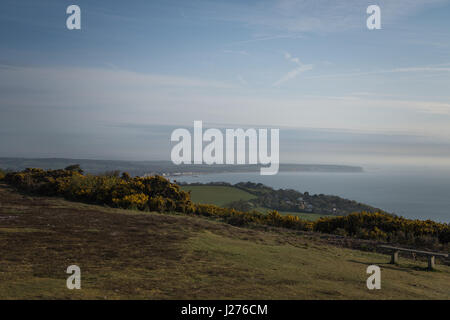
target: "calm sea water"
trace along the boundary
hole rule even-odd
[[[424,170],[419,171],[409,170],[402,171],[398,170],[367,170],[362,173],[328,173],[308,172],[280,173],[274,176],[261,176],[256,173],[232,173],[177,177],[176,181],[195,182],[215,182],[222,181],[232,183],[249,181],[262,183],[275,188],[290,188],[303,192],[307,191],[311,194],[330,194],[357,201],[409,218],[418,219],[429,219],[441,222],[450,222],[450,171],[442,171]]]

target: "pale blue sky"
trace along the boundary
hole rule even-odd
[[[193,127],[193,120],[203,120],[206,126],[268,126],[281,128],[280,138],[286,147],[284,154],[285,162],[355,163],[384,162],[388,163],[450,164],[450,1],[439,0],[259,1],[73,1],[57,0],[23,1],[2,0],[0,12],[0,156],[52,156],[127,159],[168,159],[169,136],[161,135],[154,125]],[[78,4],[82,12],[82,31],[68,31],[65,25],[67,5]],[[382,30],[369,31],[366,27],[366,9],[369,4],[378,4],[381,8]]]

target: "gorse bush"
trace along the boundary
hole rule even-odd
[[[195,204],[195,210],[193,213],[200,215],[218,217],[222,218],[231,224],[239,226],[247,225],[251,223],[270,226],[281,227],[306,231],[313,231],[313,223],[309,221],[300,219],[298,216],[284,215],[279,214],[276,210],[272,211],[267,214],[264,214],[256,211],[244,212],[228,208],[223,208],[213,205],[199,204]]]
[[[4,181],[23,191],[49,196],[62,196],[66,199],[99,204],[120,208],[162,212],[178,212],[219,218],[231,224],[239,226],[254,224],[342,235],[360,238],[422,245],[447,244],[450,240],[450,224],[437,223],[429,220],[425,221],[407,219],[383,213],[370,213],[366,212],[356,213],[345,216],[322,218],[314,222],[303,220],[297,216],[283,215],[274,210],[266,214],[255,211],[244,212],[231,208],[224,208],[213,205],[192,203],[189,193],[182,191],[179,186],[160,176],[142,177],[132,177],[125,172],[120,176],[119,172],[97,175],[84,174],[79,166],[74,165],[62,170],[46,170],[29,168],[21,172],[9,172],[4,177]]]
[[[335,234],[342,234],[343,232],[347,235],[365,239],[376,239],[391,242],[400,242],[409,243],[414,242],[421,245],[432,244],[434,239],[442,243],[449,243],[450,239],[450,226],[447,224],[439,223],[429,220],[424,221],[420,220],[413,220],[387,214],[362,212],[360,213],[354,213],[349,215],[329,218],[323,217],[316,221],[314,225],[314,231]]]
[[[189,194],[181,190],[178,186],[159,176],[155,176],[142,178],[138,177],[132,178],[127,176],[121,177],[114,175],[84,175],[78,170],[58,170],[26,169],[25,171],[6,174],[5,180],[21,190],[48,196],[62,196],[68,199],[128,209],[132,208],[142,210],[153,210],[161,212],[168,211],[177,211],[181,212],[192,211],[192,205]]]

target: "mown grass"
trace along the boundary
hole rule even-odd
[[[425,299],[450,299],[450,271],[448,267],[439,266],[439,272],[426,272],[426,263],[412,263],[404,259],[400,265],[394,266],[387,264],[389,258],[384,255],[326,246],[306,242],[294,244],[278,244],[276,239],[259,243],[226,237],[208,232],[204,232],[189,241],[191,253],[202,256],[203,276],[198,278],[204,287],[217,285],[217,298],[268,299]],[[372,264],[380,266],[382,270],[382,289],[373,291],[366,289],[366,267]],[[233,273],[233,279],[222,277],[223,272],[207,273],[210,263],[214,265],[214,270],[226,270],[225,274]]]
[[[292,231],[276,229],[269,231],[241,228],[200,217],[192,217],[176,214],[163,214],[114,209],[65,201],[57,198],[31,197],[15,193],[6,187],[0,186],[0,219],[2,228],[14,232],[0,232],[0,299],[219,299],[223,298],[242,299],[450,299],[450,267],[439,264],[435,272],[425,271],[426,263],[401,258],[398,266],[388,265],[389,256],[341,248],[328,244],[320,235],[308,234],[302,235]],[[371,264],[378,264],[382,270],[382,290],[370,291],[366,288],[366,267]],[[72,264],[81,266],[82,290],[66,289],[66,267]],[[16,207],[20,209],[20,213],[10,215]]]
[[[228,186],[182,186],[181,189],[187,192],[191,191],[191,197],[192,201],[196,203],[207,204],[211,204],[219,206],[224,206],[231,202],[242,200],[250,200],[256,198],[256,196],[237,188]]]
[[[255,199],[257,197],[241,189],[229,186],[181,186],[182,190],[187,192],[190,191],[192,200],[197,203],[207,204],[211,204],[223,207],[232,202],[242,200],[246,201],[247,200]],[[310,221],[314,221],[325,215],[315,214],[315,213],[278,211],[280,214],[297,216],[300,218]],[[273,209],[262,207],[257,207],[255,209],[265,214]]]

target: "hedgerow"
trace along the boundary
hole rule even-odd
[[[426,244],[421,242],[430,242],[437,241],[441,243],[449,243],[450,239],[450,228],[449,224],[439,223],[429,220],[414,220],[383,213],[373,213],[361,212],[351,214],[346,216],[330,217],[323,217],[316,221],[314,225],[314,231],[335,234],[339,233],[364,239],[373,239],[382,240],[390,242],[416,242],[416,244]]]

